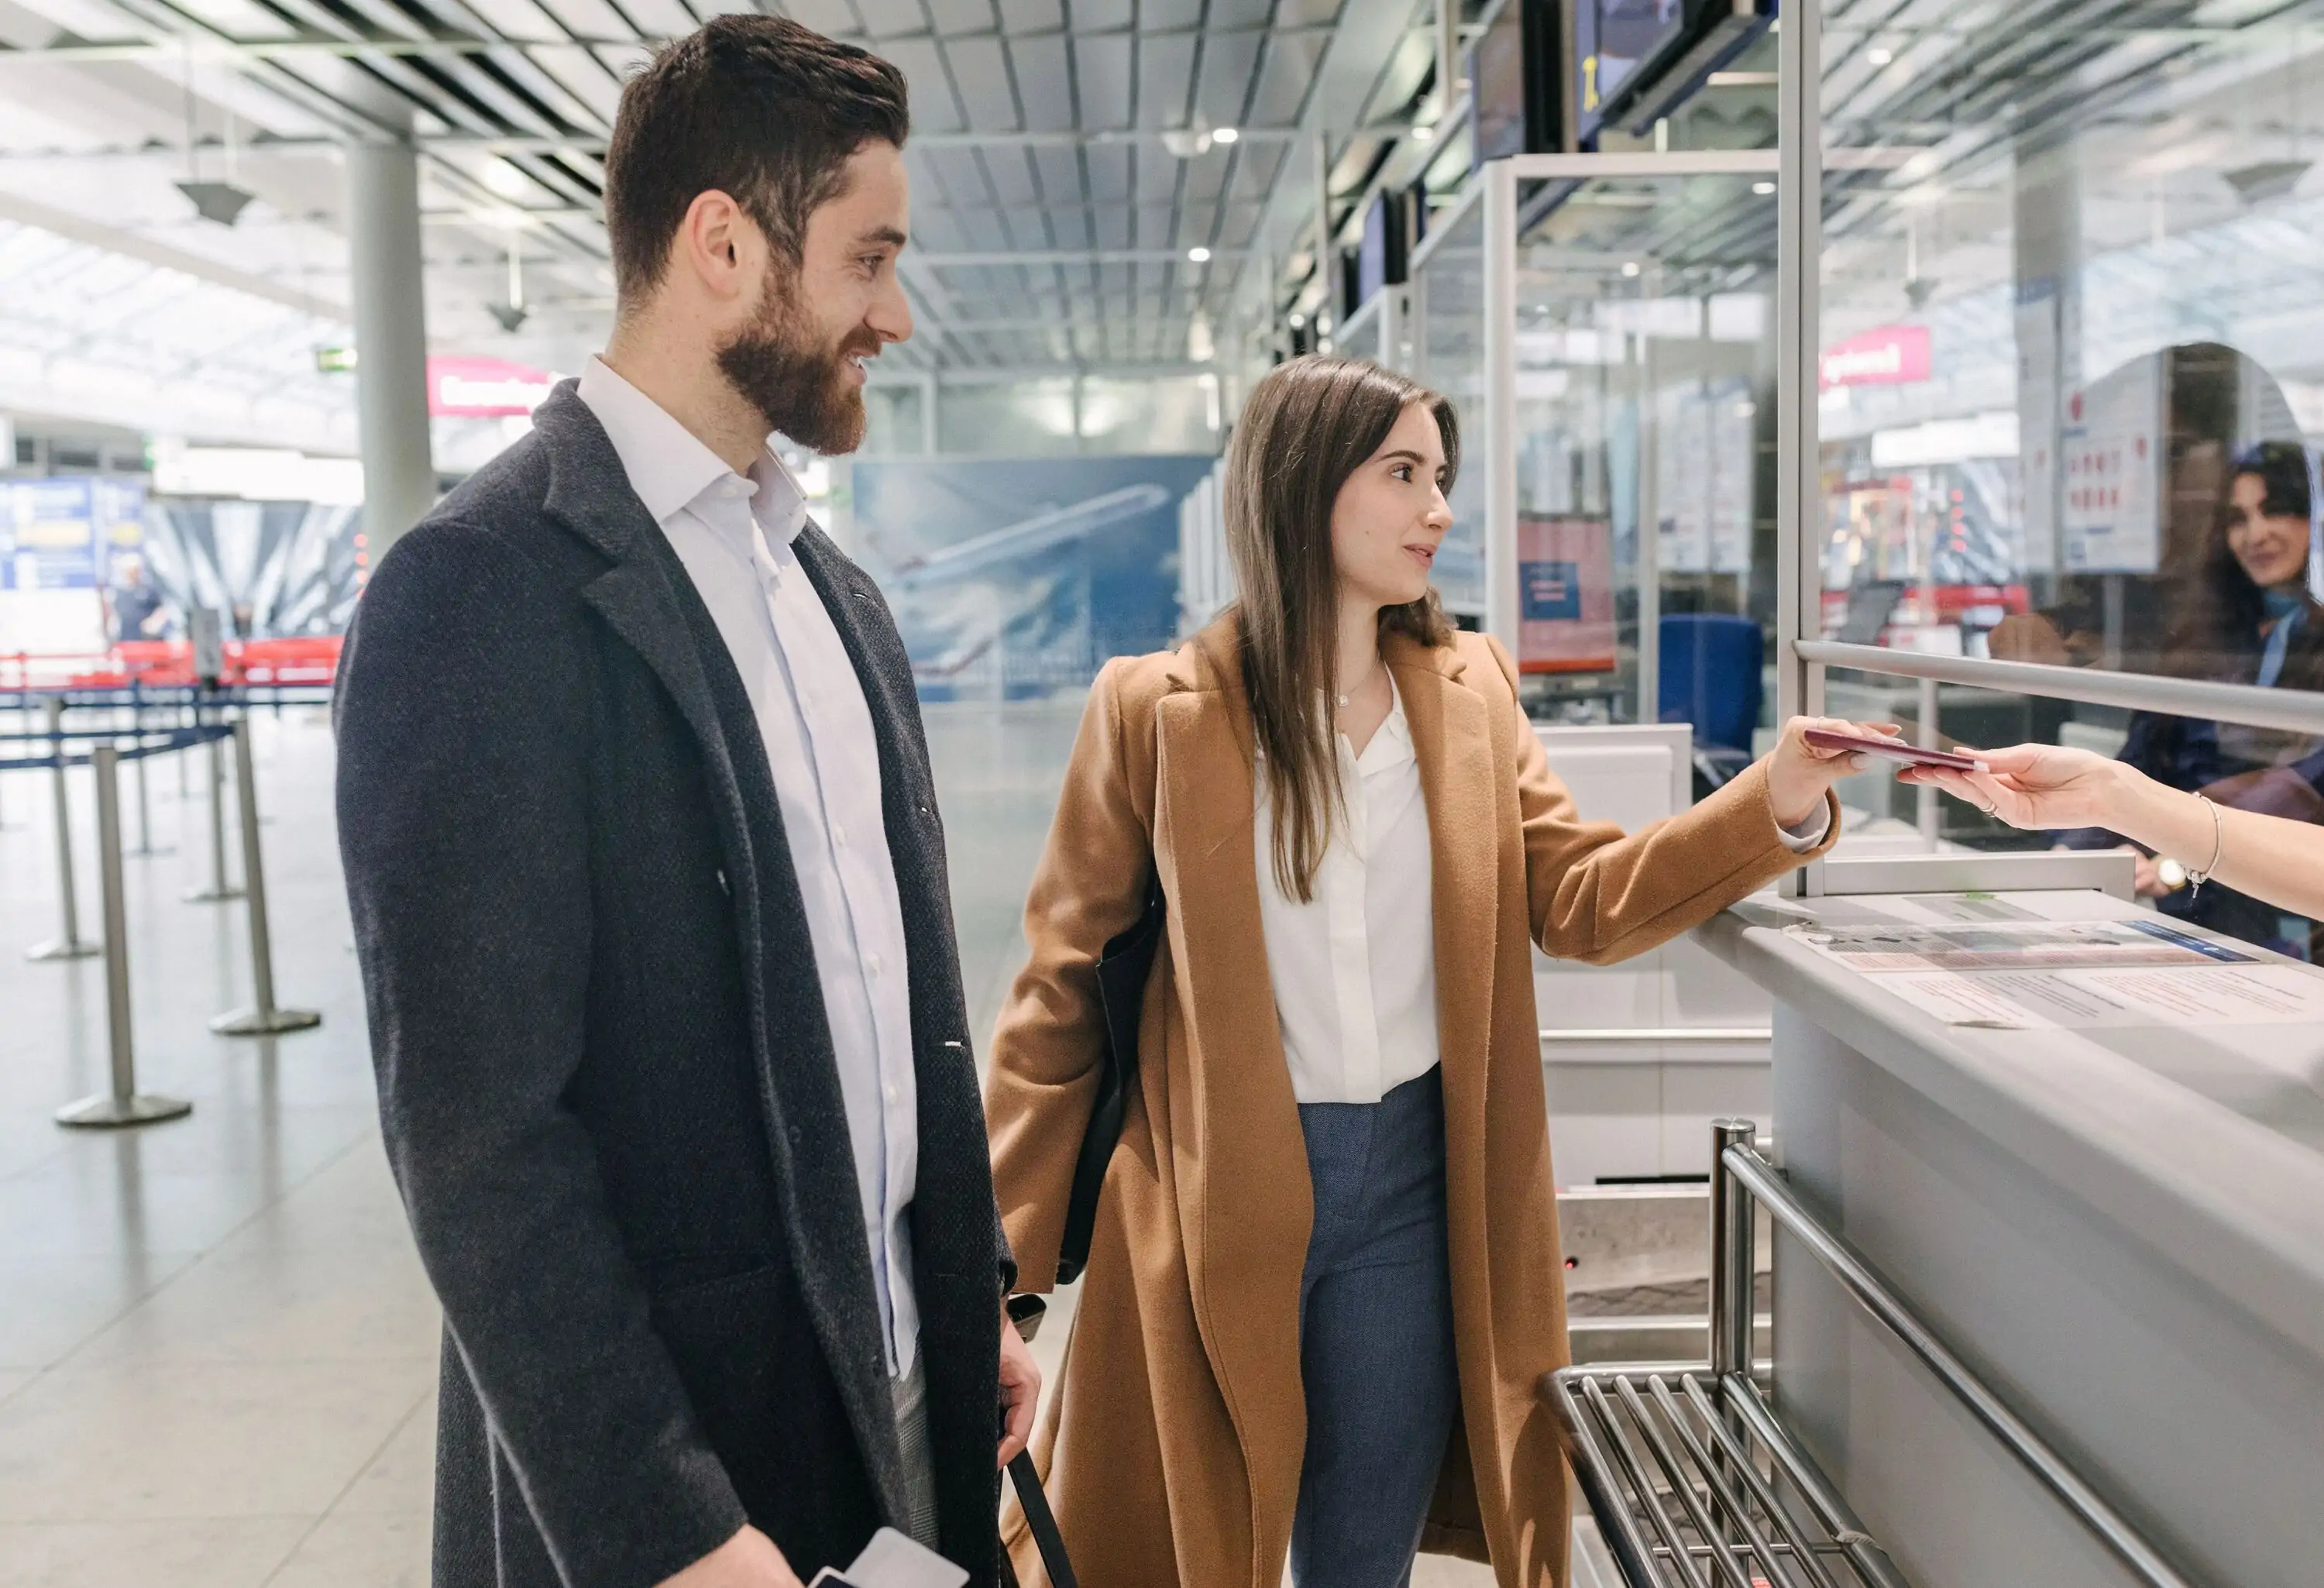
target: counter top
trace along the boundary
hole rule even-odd
[[[2116,1024],[2099,1029],[1999,1029],[1950,1024],[1812,944],[1797,928],[1905,924],[1915,911],[1912,900],[1852,898],[1747,900],[1697,930],[1709,949],[1916,1092],[2151,1242],[2167,1260],[2312,1355],[2324,1358],[2324,1024]],[[1999,894],[1998,903],[2047,921],[2159,920],[2151,911],[2095,893]],[[2190,928],[2189,935],[2256,955],[2276,968],[2292,963]],[[2295,968],[2324,986],[2324,970]]]

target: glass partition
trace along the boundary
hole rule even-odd
[[[1771,175],[1735,172],[1646,174],[1517,184],[1512,402],[1518,656],[1530,710],[1553,720],[1693,723],[1699,747],[1748,758],[1763,716],[1769,634],[1775,615],[1773,473],[1760,463],[1773,435],[1775,210]]]
[[[1818,352],[1821,476],[1820,584],[1803,625],[1828,639],[1924,652],[2307,691],[2324,689],[2324,558],[2310,433],[2324,425],[2324,300],[2310,277],[2324,244],[2323,4],[2222,3],[2113,12],[2098,25],[2079,7],[1922,7],[1827,0],[1821,69],[1824,172]],[[1989,743],[2039,737],[2123,755],[2173,785],[2323,815],[2321,737],[1990,690],[1835,671],[1826,684],[1831,710],[1927,725],[1939,738]],[[2306,954],[2309,927],[2205,889],[2208,924]],[[1931,836],[1986,847],[2040,844],[1949,799],[1927,812]]]
[[[1492,454],[1487,432],[1484,208],[1480,189],[1433,223],[1434,228],[1416,257],[1411,287],[1415,377],[1451,399],[1459,412],[1463,432],[1463,461],[1449,503],[1455,521],[1436,560],[1436,583],[1448,608],[1468,626],[1483,626],[1485,605],[1486,486]]]

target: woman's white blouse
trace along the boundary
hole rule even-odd
[[[1422,784],[1402,699],[1391,676],[1391,710],[1359,757],[1343,734],[1335,739],[1340,784],[1350,794],[1317,872],[1312,901],[1302,904],[1280,890],[1274,870],[1272,821],[1262,761],[1257,784],[1256,855],[1264,946],[1294,1092],[1298,1103],[1375,1103],[1397,1085],[1423,1076],[1439,1062],[1430,833]],[[1821,803],[1806,821],[1779,834],[1785,845],[1803,854],[1821,843],[1829,824],[1828,808]]]
[[[1391,680],[1391,709],[1359,758],[1344,734],[1335,740],[1341,786],[1349,795],[1315,876],[1313,900],[1302,904],[1281,891],[1274,872],[1271,812],[1262,765],[1258,783],[1256,854],[1266,956],[1296,1097],[1299,1103],[1377,1103],[1393,1087],[1424,1075],[1438,1062],[1430,833],[1422,785],[1400,696]]]

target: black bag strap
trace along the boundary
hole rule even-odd
[[[1009,1472],[1053,1588],[1078,1588],[1077,1581],[1054,1515],[1048,1504],[1029,1452],[1021,1453],[1010,1462]],[[1013,1585],[1014,1573],[1003,1556],[1003,1571]]]
[[[1070,1186],[1057,1269],[1057,1283],[1071,1284],[1086,1267],[1103,1180],[1122,1131],[1130,1094],[1137,1082],[1139,1065],[1137,1044],[1146,988],[1157,947],[1166,930],[1167,905],[1157,872],[1149,875],[1140,919],[1106,945],[1095,968],[1096,991],[1102,1016],[1097,1084]]]

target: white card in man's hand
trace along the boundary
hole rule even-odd
[[[881,1528],[844,1574],[825,1567],[808,1588],[960,1588],[969,1581],[967,1572],[893,1528]]]

